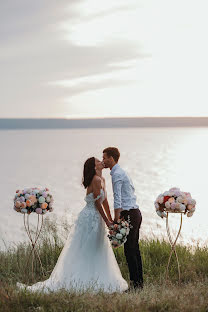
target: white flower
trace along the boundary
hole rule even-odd
[[[157,211],[159,208],[159,204],[157,203],[155,203],[155,207]]]
[[[194,207],[196,205],[196,201],[193,199],[191,199],[191,203]]]
[[[158,201],[159,204],[162,204],[164,200],[164,197],[162,196],[160,197],[159,197],[157,201]]]
[[[52,196],[51,197],[50,203],[54,203],[54,200]]]
[[[162,217],[162,213],[159,209],[157,212],[156,210],[157,215],[160,217]]]
[[[23,208],[22,210],[21,208],[21,213],[27,213],[27,209]]]
[[[122,228],[120,231],[121,234],[124,235],[126,234],[126,229]]]
[[[41,203],[44,203],[45,202],[45,198],[42,196],[40,196],[38,200],[40,204]]]
[[[167,201],[165,202],[165,206],[168,210],[171,206],[171,205],[169,201]]]
[[[169,191],[169,196],[172,196],[170,197],[174,196],[174,192],[173,191]]]
[[[184,197],[180,196],[175,200],[179,203],[183,203],[183,198]]]
[[[50,196],[47,196],[46,198],[46,202],[49,203],[51,200]]]
[[[181,211],[185,211],[186,207],[184,204],[180,204],[179,210]]]
[[[119,233],[117,233],[116,236],[117,239],[122,239],[123,235]]]

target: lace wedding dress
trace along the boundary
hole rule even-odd
[[[80,291],[89,290],[95,292],[101,290],[108,292],[112,292],[116,291],[121,292],[128,289],[128,285],[122,276],[107,235],[105,224],[95,205],[95,201],[100,198],[102,204],[105,198],[105,193],[102,188],[100,194],[95,200],[92,192],[85,197],[86,205],[80,213],[75,224],[74,229],[68,237],[64,247],[59,257],[56,265],[50,276],[47,280],[28,286],[18,283],[18,287],[25,288],[31,291],[45,291],[43,292],[55,291],[61,289]]]

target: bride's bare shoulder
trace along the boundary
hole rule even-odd
[[[92,180],[92,183],[95,184],[101,184],[102,179],[100,178],[102,177],[100,177],[96,175],[95,175]]]

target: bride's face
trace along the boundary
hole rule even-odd
[[[96,158],[95,159],[95,170],[102,170],[104,167],[102,162]]]

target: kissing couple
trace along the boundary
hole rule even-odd
[[[115,147],[108,147],[103,150],[103,160],[101,161],[94,157],[88,158],[84,164],[82,183],[86,190],[86,195],[85,197],[86,205],[79,214],[73,229],[69,234],[63,249],[53,270],[50,276],[47,280],[36,283],[30,286],[18,283],[18,287],[24,287],[31,291],[42,291],[46,292],[55,291],[60,289],[80,291],[90,290],[94,292],[101,290],[109,293],[116,292],[127,292],[131,289],[141,289],[143,286],[143,280],[142,263],[139,246],[139,232],[142,220],[142,216],[136,201],[135,190],[132,181],[128,175],[119,165],[120,151]],[[124,244],[124,249],[126,260],[128,265],[130,280],[130,286],[122,276],[109,240],[107,236],[108,228],[112,225],[117,222],[120,217],[130,221],[131,226],[127,240]],[[106,192],[105,180],[102,175],[102,170],[109,167],[112,182],[114,201],[114,220],[112,219]]]

